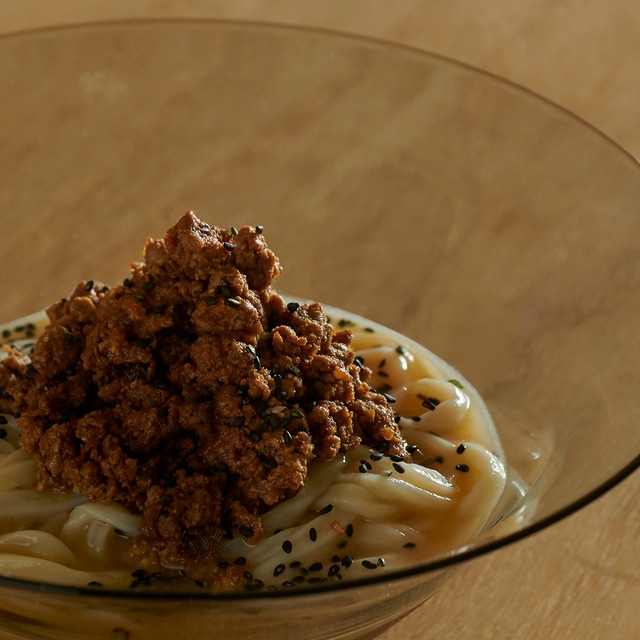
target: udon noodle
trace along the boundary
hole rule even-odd
[[[360,362],[374,371],[369,383],[393,404],[397,422],[413,456],[410,463],[362,445],[327,462],[313,464],[306,484],[295,496],[275,506],[261,517],[266,536],[253,545],[240,536],[224,540],[219,552],[219,563],[242,565],[249,588],[288,588],[392,571],[462,548],[491,523],[508,480],[504,457],[493,423],[479,395],[456,371],[421,346],[396,333],[358,317],[324,307],[335,326],[349,326],[354,335],[353,347]],[[82,587],[118,589],[157,586],[184,587],[184,569],[170,566],[167,574],[149,575],[127,561],[127,547],[140,528],[141,518],[118,505],[90,504],[82,494],[37,490],[35,466],[32,456],[20,448],[18,431],[13,415],[1,414],[0,449],[0,574],[29,580]],[[47,317],[38,314],[2,328],[3,342],[29,352]]]

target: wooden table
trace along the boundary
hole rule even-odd
[[[307,4],[298,0],[140,0],[135,3],[115,3],[108,0],[23,0],[3,6],[0,16],[0,33],[50,25],[139,17],[208,17],[259,20],[322,27],[367,35],[427,49],[480,67],[530,88],[589,121],[631,153],[640,158],[640,129],[637,125],[640,100],[640,5],[632,0],[531,0],[525,4],[500,0],[478,0],[474,2],[449,2],[445,0],[327,0]],[[443,640],[463,638],[556,639],[631,639],[640,637],[640,576],[640,512],[638,508],[639,473],[585,509],[551,528],[500,552],[472,562],[455,576],[435,597],[381,636],[381,640],[420,640],[426,635]]]

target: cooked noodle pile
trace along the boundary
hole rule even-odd
[[[451,369],[426,350],[388,330],[334,310],[327,310],[341,325],[348,324],[354,335],[353,347],[360,363],[374,371],[368,383],[387,397],[397,415],[396,420],[408,445],[411,461],[361,445],[326,462],[312,464],[306,484],[293,498],[283,501],[261,517],[265,536],[255,544],[240,535],[223,541],[218,554],[218,564],[242,566],[248,589],[285,588],[328,582],[397,569],[465,546],[485,528],[506,487],[506,472],[498,438],[479,395]],[[0,449],[0,574],[45,582],[99,588],[138,588],[156,584],[171,588],[194,586],[194,580],[184,578],[183,567],[170,567],[160,575],[150,575],[132,565],[127,547],[139,531],[142,517],[127,512],[122,506],[89,503],[81,494],[35,490],[36,472],[32,457],[19,447],[19,434],[12,415],[2,414]],[[28,352],[34,341],[23,333],[33,333],[44,316],[16,323],[4,332],[5,340]],[[200,588],[208,586],[201,580],[195,581]]]

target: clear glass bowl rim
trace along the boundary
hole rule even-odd
[[[0,576],[0,588],[14,588],[71,597],[81,596],[92,600],[109,599],[125,599],[133,601],[240,601],[305,597],[317,594],[356,589],[383,583],[395,582],[455,566],[514,543],[545,529],[577,512],[614,488],[640,467],[640,451],[627,464],[596,488],[544,518],[516,531],[493,540],[465,550],[404,569],[375,575],[368,578],[353,579],[326,585],[311,585],[302,589],[226,592],[219,593],[190,591],[147,592],[131,590],[116,590],[74,587]],[[0,35],[0,48],[5,41],[83,30],[177,25],[198,27],[205,26],[276,33],[283,32],[305,34],[357,42],[399,54],[405,54],[424,58],[440,65],[454,67],[469,74],[482,77],[488,81],[508,87],[527,99],[563,114],[605,141],[613,151],[623,155],[636,166],[640,176],[640,164],[637,159],[611,138],[581,117],[530,89],[485,70],[440,54],[409,45],[387,41],[379,38],[324,28],[256,21],[224,19],[163,18],[145,19],[115,20],[36,28]]]

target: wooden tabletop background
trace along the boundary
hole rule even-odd
[[[53,25],[142,17],[224,18],[253,20],[320,27],[367,35],[436,52],[503,76],[546,97],[585,119],[640,159],[640,4],[634,0],[531,0],[522,3],[509,0],[315,0],[139,0],[132,2],[105,0],[24,0],[3,4],[0,14],[0,34]],[[431,600],[379,637],[383,640],[461,639],[533,639],[622,640],[640,638],[640,512],[638,505],[640,474],[636,474],[588,507],[546,531],[467,565]]]

